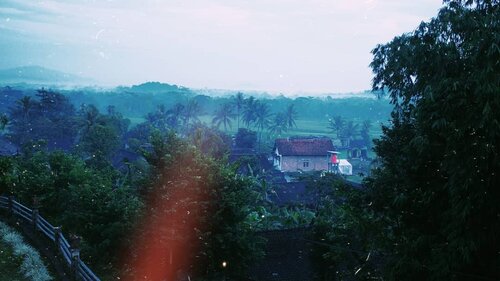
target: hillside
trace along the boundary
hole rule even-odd
[[[72,74],[59,71],[38,66],[24,66],[0,70],[0,84],[4,85],[21,84],[48,85],[65,85],[70,86],[83,85],[87,85],[95,83],[95,81],[91,79]]]

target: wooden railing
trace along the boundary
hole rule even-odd
[[[35,230],[39,230],[48,238],[55,243],[56,248],[62,255],[64,261],[69,268],[73,276],[77,279],[85,281],[101,281],[80,258],[80,252],[77,245],[71,245],[67,240],[61,231],[61,227],[55,227],[38,214],[38,208],[31,209],[14,200],[14,197],[0,196],[0,209],[7,209],[12,214],[32,224]]]

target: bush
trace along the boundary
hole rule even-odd
[[[4,242],[12,247],[14,255],[18,257],[22,257],[23,261],[19,270],[27,279],[35,281],[47,281],[53,279],[50,275],[47,269],[43,263],[39,254],[34,248],[26,244],[23,239],[21,235],[11,228],[4,223],[0,222],[0,237]]]
[[[257,135],[255,131],[249,130],[244,128],[240,128],[237,133],[235,139],[235,141],[236,147],[241,148],[254,148],[256,143],[257,143]]]

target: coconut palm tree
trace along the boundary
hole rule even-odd
[[[222,105],[215,111],[214,116],[212,122],[218,129],[222,123],[224,126],[224,130],[227,131],[227,127],[228,125],[230,129],[231,127],[231,121],[235,116],[236,115],[232,112],[233,108],[232,105],[228,103],[226,103]]]
[[[183,113],[184,117],[184,120],[186,128],[186,132],[188,131],[190,122],[194,120],[194,121],[198,120],[199,115],[200,117],[202,108],[201,107],[196,100],[192,99],[188,101],[188,102]]]
[[[290,104],[287,108],[284,115],[286,121],[286,125],[290,128],[297,127],[295,120],[297,119],[297,115],[298,115],[297,111],[295,109],[293,104]]]
[[[270,133],[280,135],[288,130],[288,122],[287,117],[285,113],[278,113],[274,115],[274,120],[270,123],[269,127],[269,131]]]
[[[83,114],[84,118],[84,122],[86,130],[87,130],[91,127],[97,122],[97,118],[99,117],[99,110],[93,105],[87,105],[89,106],[85,106]]]
[[[347,143],[347,146],[349,146],[350,140],[351,140],[359,133],[358,130],[358,124],[354,124],[354,122],[352,121],[348,121],[350,122],[347,122],[342,131],[341,136],[346,139]]]
[[[255,122],[256,118],[257,105],[258,103],[255,99],[255,98],[251,96],[247,99],[246,100],[243,106],[243,115],[242,117],[243,121],[247,127],[247,128],[253,124]]]
[[[20,110],[24,119],[27,119],[29,116],[30,111],[33,109],[34,103],[33,101],[32,103],[31,97],[27,96],[24,96],[24,97],[18,100],[17,103],[20,107]]]
[[[183,115],[185,108],[181,103],[176,103],[172,108],[167,111],[167,122],[171,128],[177,129],[180,124],[181,119]]]
[[[239,92],[234,97],[234,106],[236,107],[237,113],[237,127],[239,130],[240,126],[240,115],[241,111],[243,108],[245,101],[244,96],[243,98],[243,93]]]
[[[328,128],[332,130],[333,133],[334,131],[339,139],[344,128],[345,123],[344,119],[340,116],[335,116],[334,118],[329,120],[329,124]]]
[[[362,126],[360,134],[367,147],[371,147],[371,142],[369,133],[372,125],[370,120],[364,120],[362,124]]]
[[[270,112],[268,105],[264,103],[260,102],[256,102],[255,109],[255,124],[256,126],[259,130],[259,148],[260,150],[261,139],[263,130],[269,126],[269,122]]]
[[[154,115],[155,115],[155,119],[154,126],[162,131],[166,131],[168,126],[168,112],[164,104],[161,104],[157,106],[157,110]]]
[[[6,114],[2,114],[0,117],[0,131],[6,130],[5,129],[6,127],[9,122],[9,120]]]

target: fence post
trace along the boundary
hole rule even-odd
[[[12,195],[8,197],[9,201],[9,212],[12,218],[14,215],[14,207],[15,197]]]
[[[54,241],[57,248],[57,251],[60,251],[60,242],[61,230],[61,226],[57,226],[59,227],[54,227]]]
[[[78,270],[80,263],[80,251],[79,246],[81,238],[79,236],[73,235],[71,236],[70,237],[71,266],[71,274],[74,281],[79,280],[78,271]]]
[[[33,199],[32,219],[33,227],[36,232],[38,224],[39,210],[39,202],[37,197],[35,196]]]

